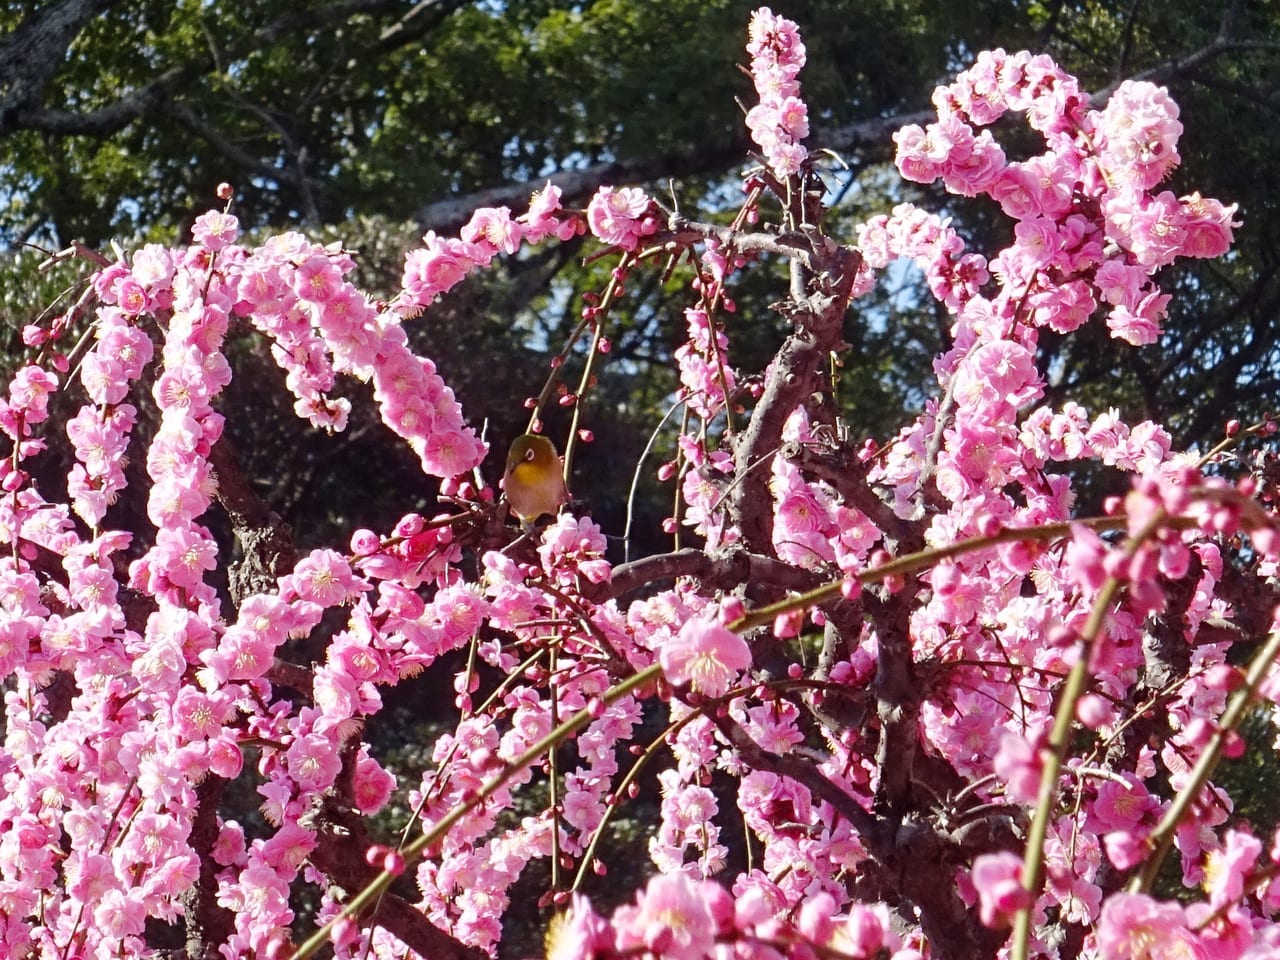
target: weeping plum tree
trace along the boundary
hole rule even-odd
[[[1165,186],[1178,164],[1179,109],[1157,85],[1130,81],[1097,105],[1045,56],[988,52],[934,96],[938,120],[896,134],[901,175],[997,206],[1009,223],[1007,247],[978,254],[937,214],[903,204],[843,238],[823,232],[823,186],[798,82],[805,49],[794,25],[763,8],[752,17],[747,50],[758,99],[745,118],[760,154],[731,223],[693,223],[631,186],[602,187],[584,211],[564,209],[550,184],[522,211],[480,209],[458,236],[428,235],[406,259],[401,291],[377,303],[347,282],[351,255],[288,233],[244,247],[229,207],[200,216],[189,247],[146,246],[102,266],[72,308],[23,334],[31,353],[2,401],[0,667],[5,679],[5,740],[0,756],[0,934],[10,957],[295,956],[478,958],[497,952],[514,884],[542,864],[551,958],[1263,957],[1280,948],[1280,852],[1234,815],[1214,765],[1244,748],[1238,726],[1256,703],[1278,700],[1274,421],[1229,422],[1211,451],[1175,451],[1162,425],[1070,403],[1045,407],[1037,338],[1104,323],[1117,349],[1160,349],[1161,266],[1228,251],[1235,207]],[[582,292],[581,323],[529,403],[532,433],[553,403],[571,408],[564,457],[591,440],[591,388],[607,368],[611,310],[643,270],[689,279],[672,460],[640,463],[674,485],[670,552],[615,564],[581,500],[533,531],[515,525],[481,467],[487,450],[430,360],[409,350],[406,327],[430,323],[433,300],[495,257],[587,234],[614,266],[604,289]],[[441,487],[440,511],[303,553],[257,496],[226,441],[218,397],[234,375],[230,345],[271,351],[305,420],[341,432],[349,408],[338,386],[357,382]],[[846,316],[897,260],[915,263],[951,329],[923,415],[866,439],[842,429],[837,368]],[[431,768],[409,781],[365,737],[390,688],[451,671],[455,726],[431,745]],[[609,826],[643,782],[658,781],[662,804],[648,843],[653,877],[611,910],[582,894],[608,867]],[[749,271],[778,272],[777,350],[763,371],[734,366],[734,281]],[[1077,466],[1128,474],[1130,491],[1090,517],[1072,509]],[[66,431],[76,462],[56,484],[40,470],[49,430]],[[1163,900],[1152,885],[1175,846],[1188,896]],[[1044,151],[1010,161],[997,136],[1024,122]],[[396,797],[413,813],[403,836],[378,835],[374,815]],[[266,826],[235,820],[226,799],[234,789],[257,791]],[[145,485],[145,518],[121,516],[129,483]],[[233,532],[235,549],[219,549],[214,520]]]

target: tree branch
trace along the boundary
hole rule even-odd
[[[866,481],[869,466],[858,458],[846,443],[833,443],[820,446],[813,444],[787,443],[780,451],[781,456],[792,463],[804,473],[829,484],[846,504],[864,513],[895,547],[894,553],[914,553],[923,547],[923,541],[916,527],[899,518],[887,504],[875,495]]]
[[[189,839],[192,849],[199,855],[199,878],[182,896],[186,933],[186,956],[191,960],[213,960],[221,956],[219,949],[235,930],[234,918],[230,910],[220,905],[217,900],[219,867],[213,859],[212,852],[220,833],[217,818],[217,806],[228,781],[209,773],[196,788],[197,807]]]
[[[882,600],[870,596],[864,597],[864,607],[874,626],[879,649],[876,674],[873,684],[880,727],[880,735],[876,763],[879,779],[876,796],[876,810],[898,816],[912,807],[913,764],[918,742],[917,725],[920,699],[923,692],[913,669],[909,626],[910,600],[915,591],[905,589]]]
[[[822,392],[826,357],[840,346],[840,334],[851,288],[862,260],[859,253],[815,233],[810,235],[809,263],[814,267],[807,279],[808,293],[781,305],[779,310],[793,321],[797,330],[785,341],[770,365],[764,390],[745,429],[737,436],[734,451],[735,479],[726,498],[731,522],[741,531],[743,545],[753,553],[771,553],[773,516],[768,465],[780,448],[783,428],[790,415],[813,395]]]
[[[932,943],[946,946],[948,960],[989,960],[1005,933],[984,929],[973,912],[964,906],[952,882],[940,882],[939,877],[950,877],[949,869],[959,853],[957,846],[924,820],[907,820],[897,823],[868,812],[852,797],[821,773],[807,757],[796,753],[781,756],[764,751],[732,718],[712,713],[712,721],[750,768],[772,772],[805,786],[816,799],[828,802],[837,814],[849,822],[872,857],[882,868],[881,879],[893,893],[918,907],[920,924]]]
[[[651,583],[685,577],[698,579],[706,590],[731,590],[746,582],[764,582],[787,591],[805,592],[818,586],[825,580],[817,574],[769,557],[738,549],[730,549],[714,557],[699,549],[688,548],[675,552],[647,557],[615,567],[610,581],[583,591],[584,598],[596,603],[625,596]]]
[[[4,89],[0,101],[0,135],[22,125],[15,122],[18,113],[41,99],[49,83],[65,61],[68,48],[87,23],[115,4],[119,0],[63,0],[32,11],[14,32],[0,42],[0,88]]]
[[[372,884],[381,872],[364,860],[371,843],[361,818],[329,795],[309,825],[316,829],[317,845],[309,856],[310,862],[349,898]],[[432,924],[426,916],[398,895],[388,891],[382,894],[372,914],[360,917],[362,923],[376,923],[420,955],[438,960],[488,960],[485,952],[464,944]]]
[[[297,558],[291,532],[280,517],[271,510],[246,481],[235,459],[228,437],[224,434],[213,447],[209,460],[218,484],[215,497],[227,514],[243,554],[242,558],[231,566],[229,587],[237,606],[247,596],[272,590],[278,577],[292,569]]]

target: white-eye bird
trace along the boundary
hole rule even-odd
[[[503,480],[505,494],[511,509],[526,529],[531,528],[535,521],[544,514],[555,515],[570,496],[562,475],[562,464],[554,444],[544,436],[525,434],[515,438],[509,450]]]

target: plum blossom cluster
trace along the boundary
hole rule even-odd
[[[676,349],[674,356],[679,366],[682,396],[692,410],[705,420],[713,420],[722,412],[733,397],[737,384],[737,375],[728,358],[729,341],[721,325],[712,320],[720,309],[731,314],[736,306],[726,290],[727,274],[745,264],[745,258],[724,248],[716,239],[708,241],[701,257],[702,267],[690,285],[701,297],[700,303],[684,310],[689,338]]]
[[[393,306],[402,314],[409,315],[420,312],[475,270],[488,266],[499,253],[514,254],[524,242],[537,243],[551,236],[565,241],[581,231],[581,220],[562,214],[560,189],[548,182],[543,189],[534,193],[528,211],[514,219],[509,207],[483,208],[476,211],[457,237],[442,237],[431,231],[424,235],[422,247],[410,252],[406,257],[400,294],[393,300]]]
[[[7,452],[0,464],[0,670],[5,682],[0,774],[0,954],[155,958],[181,927],[222,957],[288,955],[303,887],[337,957],[495,956],[516,886],[535,864],[549,868],[550,958],[919,959],[957,955],[1255,960],[1280,950],[1280,835],[1262,836],[1233,815],[1233,800],[1200,767],[1244,748],[1232,720],[1253,693],[1280,710],[1280,669],[1264,659],[1242,671],[1241,623],[1275,645],[1277,614],[1273,424],[1252,432],[1259,477],[1227,482],[1223,457],[1180,454],[1161,425],[1070,403],[1050,407],[1035,351],[1044,328],[1068,335],[1104,308],[1113,334],[1134,344],[1153,342],[1167,301],[1152,276],[1176,257],[1214,256],[1229,244],[1234,207],[1157,190],[1177,164],[1178,108],[1151,84],[1125,84],[1100,112],[1047,58],[995,51],[936,94],[939,122],[897,135],[903,175],[995,201],[1013,222],[1010,245],[989,257],[969,251],[955,226],[907,204],[862,226],[854,247],[815,246],[807,259],[814,302],[785,311],[792,333],[751,392],[727,361],[728,278],[748,263],[722,235],[702,247],[678,374],[692,413],[679,439],[682,507],[668,531],[693,530],[703,545],[615,566],[600,524],[566,512],[526,538],[496,519],[493,491],[462,480],[486,452],[431,361],[412,352],[404,324],[471,273],[528,244],[590,233],[634,270],[658,227],[654,203],[636,187],[601,187],[582,214],[564,210],[550,183],[521,215],[481,209],[455,238],[430,234],[406,259],[403,290],[383,305],[350,285],[351,255],[288,233],[246,248],[229,212],[201,216],[187,248],[147,247],[96,274],[93,339],[73,381],[58,348],[71,317],[25,335],[40,357],[17,371],[0,406]],[[217,400],[234,375],[226,344],[251,329],[284,372],[299,415],[321,429],[342,430],[349,408],[334,390],[340,374],[367,384],[384,420],[461,506],[306,552],[266,584],[233,596],[214,586],[227,559],[208,523],[224,492],[214,462],[225,420]],[[839,343],[843,311],[895,257],[914,260],[954,324],[925,413],[879,444],[844,437],[814,372]],[[748,120],[783,193],[801,184],[805,114],[796,79],[805,54],[795,25],[762,9],[752,20],[749,51],[761,101]],[[430,670],[457,720],[429,744],[426,769],[398,770],[364,736],[390,690]],[[600,913],[578,891],[608,873],[611,824],[647,777],[659,807],[647,847],[654,874],[627,904]],[[74,455],[64,502],[46,498],[39,472],[51,396],[61,390],[79,404],[64,424]],[[1077,517],[1070,463],[1131,475],[1101,517]],[[1153,899],[1141,880],[1165,840],[1177,850],[1184,882],[1204,892],[1188,904]],[[380,870],[412,879],[412,895],[389,891],[375,923],[348,913],[352,879]],[[986,127],[1013,110],[1045,137],[1045,154],[1010,164]],[[394,803],[410,812],[415,860],[368,836],[370,817]],[[114,504],[127,487],[129,455],[146,471],[146,523],[127,529]],[[259,797],[265,826],[229,815],[221,796],[231,783]],[[1072,750],[1050,766],[1057,701],[1071,705]],[[751,399],[745,425],[718,441],[720,415]],[[289,660],[302,637],[324,652],[310,664]],[[138,431],[141,392],[149,390],[155,422]],[[1069,701],[1062,681],[1083,665],[1085,683]],[[1043,839],[1033,848],[1024,824],[1043,813]],[[1004,945],[1021,917],[1026,942]]]
[[[733,369],[726,364],[728,337],[720,330],[715,328],[706,311],[700,307],[691,307],[684,310],[690,338],[677,349],[675,356],[680,368],[680,376],[690,407],[704,419],[712,420],[725,405],[726,397],[731,395],[735,381]]]
[[[548,934],[547,960],[568,960],[588,956],[605,960],[641,954],[678,960],[695,960],[727,954],[755,960],[776,960],[795,955],[831,955],[856,960],[887,956],[891,960],[920,960],[919,944],[907,943],[893,928],[889,912],[883,904],[854,905],[845,916],[837,916],[834,898],[824,893],[814,894],[790,917],[781,917],[765,896],[756,892],[733,899],[715,882],[696,882],[678,871],[654,877],[637,895],[635,903],[618,907],[608,920],[597,915],[585,898],[575,898]]]
[[[606,186],[600,188],[592,198],[587,209],[587,223],[593,236],[605,243],[630,252],[637,247],[641,239],[656,232],[658,224],[652,202],[642,189],[634,187],[617,188]]]
[[[809,154],[801,142],[809,135],[808,108],[800,93],[798,75],[805,63],[806,53],[797,25],[786,18],[774,15],[768,7],[762,7],[754,12],[750,21],[747,51],[751,56],[750,73],[760,101],[747,112],[746,123],[755,143],[760,147],[769,168],[782,181],[798,173]]]
[[[1077,328],[1105,303],[1110,334],[1137,346],[1156,342],[1170,296],[1157,290],[1151,275],[1179,257],[1218,257],[1230,247],[1235,207],[1193,193],[1180,198],[1168,190],[1154,192],[1178,164],[1177,141],[1182,131],[1177,108],[1164,89],[1146,81],[1123,82],[1102,110],[1091,110],[1075,79],[1061,71],[1048,57],[998,50],[984,54],[952,84],[934,91],[938,120],[924,128],[912,124],[895,133],[898,167],[906,179],[928,184],[940,179],[949,192],[965,196],[989,195],[1014,222],[1015,243],[984,265],[1005,288],[1031,303],[1033,323],[1064,333]],[[1021,112],[1044,139],[1047,151],[1024,161],[1010,163],[986,127],[1010,111]],[[927,250],[942,283],[955,283],[945,273],[966,274],[955,254],[939,249],[935,240]],[[950,257],[952,269],[936,262],[940,255]],[[973,261],[970,272],[984,269]]]

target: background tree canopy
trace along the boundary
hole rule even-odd
[[[478,205],[522,204],[548,176],[580,203],[601,183],[639,182],[681,210],[712,220],[735,198],[749,153],[742,116],[751,85],[737,73],[751,4],[745,0],[463,2],[459,0],[268,0],[252,4],[67,0],[37,6],[14,0],[0,6],[0,140],[6,203],[0,208],[5,336],[12,345],[21,326],[75,289],[66,266],[36,278],[32,264],[73,239],[94,248],[180,238],[223,180],[236,185],[235,213],[251,228],[303,228],[358,252],[368,289],[389,289],[403,253],[427,229],[454,234]],[[1276,211],[1280,201],[1269,172],[1280,168],[1280,2],[1050,3],[992,0],[943,5],[922,0],[798,0],[778,10],[799,21],[810,47],[803,79],[815,146],[826,149],[833,210],[826,229],[851,237],[856,223],[903,200],[944,208],[976,250],[1002,239],[991,207],[904,184],[890,168],[893,129],[922,115],[934,85],[987,47],[1049,52],[1102,100],[1121,78],[1142,76],[1167,85],[1182,109],[1184,162],[1169,187],[1194,182],[1206,193],[1241,204],[1236,250],[1225,260],[1171,268],[1160,284],[1175,291],[1162,352],[1139,353],[1100,331],[1044,344],[1041,357],[1053,390],[1169,424],[1179,446],[1211,443],[1227,418],[1254,419],[1280,395]],[[524,398],[538,390],[548,361],[578,317],[578,294],[602,285],[587,249],[518,257],[457,289],[419,324],[417,334],[496,449],[525,427]],[[270,399],[276,370],[246,341],[238,359],[247,371],[225,402],[251,405],[258,415],[234,437],[247,470],[305,545],[357,523],[389,524],[413,497],[426,510],[435,499],[415,465],[357,404],[352,430],[337,439],[312,435]],[[575,494],[612,535],[623,532],[635,457],[672,403],[670,353],[684,337],[678,278],[630,290],[614,314],[613,351],[584,417],[598,438],[576,462]],[[848,316],[841,400],[850,430],[882,440],[883,412],[919,403],[949,322],[917,294],[919,277],[903,272],[897,288],[862,300]],[[757,273],[740,291],[730,333],[734,361],[752,373],[781,340],[762,307],[777,291]],[[670,493],[649,479],[665,450],[660,437],[635,501],[641,518],[670,511]]]
[[[740,102],[750,85],[737,74],[751,2],[744,0],[465,1],[461,0],[267,0],[252,4],[70,0],[38,5],[13,0],[0,8],[0,158],[6,185],[0,240],[23,266],[17,245],[174,238],[211,202],[218,181],[234,183],[241,222],[262,227],[302,227],[344,239],[373,277],[395,275],[400,251],[425,229],[453,233],[480,204],[520,204],[548,175],[564,186],[570,204],[604,182],[638,182],[705,218],[724,206],[748,155]],[[1276,192],[1269,171],[1280,169],[1280,3],[1029,2],[997,0],[942,5],[924,0],[798,0],[777,9],[798,21],[809,40],[809,64],[802,78],[816,145],[831,150],[830,188],[841,197],[829,229],[836,231],[902,200],[943,202],[886,174],[891,131],[926,107],[934,84],[987,47],[1049,52],[1101,98],[1119,79],[1140,75],[1168,85],[1184,113],[1183,166],[1170,187],[1191,181],[1241,207],[1237,251],[1226,261],[1179,270],[1165,350],[1148,359],[1114,341],[1048,346],[1043,360],[1061,391],[1082,389],[1093,405],[1166,418],[1184,445],[1211,440],[1228,416],[1254,417],[1278,394]],[[424,322],[423,335],[475,421],[488,417],[497,446],[520,428],[520,401],[541,383],[540,354],[555,350],[577,310],[570,292],[591,286],[579,261],[526,258],[463,290]],[[918,310],[909,275],[900,291],[850,315],[844,401],[851,429],[874,435],[884,407],[917,395],[946,331],[944,317]],[[658,286],[632,291],[594,417],[603,443],[582,465],[592,477],[630,475],[618,437],[652,429],[671,391],[659,364],[679,338],[682,319]],[[282,508],[317,495],[342,516],[342,496],[313,460],[280,464],[273,481]],[[750,291],[741,292],[734,354],[744,367],[771,348],[779,332],[757,327]],[[976,248],[988,237],[991,210],[952,202],[950,212]],[[5,283],[10,325],[21,325],[41,305],[30,284]],[[596,511],[621,516],[620,491],[599,489]],[[359,432],[324,455],[352,465]]]

